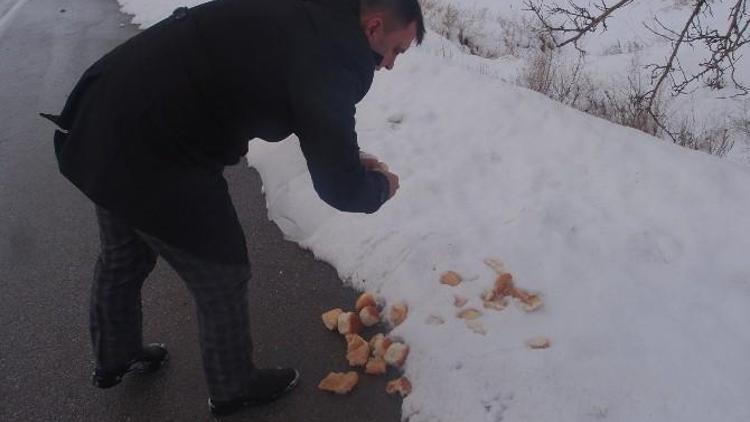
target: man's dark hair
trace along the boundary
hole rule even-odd
[[[361,8],[363,13],[380,12],[388,12],[395,18],[398,24],[405,26],[412,22],[416,22],[416,40],[417,44],[421,44],[425,34],[425,27],[421,7],[418,0],[360,0]]]

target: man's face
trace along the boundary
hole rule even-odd
[[[372,50],[383,56],[382,62],[376,65],[376,70],[380,70],[384,67],[389,70],[393,68],[395,63],[396,57],[407,50],[413,42],[416,37],[416,22],[412,22],[405,26],[400,26],[393,28],[388,28],[384,23],[385,16],[381,17],[375,17],[366,23],[365,28],[365,32]]]

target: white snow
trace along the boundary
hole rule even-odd
[[[531,91],[515,87],[483,72],[478,57],[456,60],[436,34],[430,33],[423,47],[413,47],[390,72],[379,72],[369,94],[358,107],[357,128],[361,147],[385,161],[401,178],[401,190],[374,215],[344,214],[327,207],[314,193],[296,137],[274,144],[252,140],[247,160],[262,174],[269,215],[287,236],[337,268],[342,279],[357,288],[377,293],[390,303],[404,299],[411,309],[407,321],[390,332],[412,347],[405,369],[415,389],[403,402],[403,418],[412,422],[581,421],[750,421],[750,364],[746,356],[750,346],[750,168],[682,148],[567,108]],[[490,256],[502,260],[520,287],[543,294],[544,308],[529,314],[514,305],[502,311],[484,310],[479,295],[494,282],[494,272],[481,262]],[[454,293],[471,298],[467,306],[481,310],[486,335],[476,334],[455,317]],[[140,2],[122,0],[134,14],[151,17],[157,3],[162,11],[174,7],[175,0]],[[468,279],[455,288],[437,281],[444,270],[455,270]],[[540,336],[551,339],[551,348],[531,351],[524,342]],[[435,325],[435,315],[446,322]]]
[[[682,29],[693,7],[691,0],[639,0],[615,12],[607,22],[607,29],[584,36],[578,44],[588,52],[583,62],[582,76],[591,78],[600,91],[606,90],[617,93],[626,91],[629,85],[628,79],[639,80],[646,86],[650,83],[651,70],[645,67],[651,64],[664,64],[671,53],[671,45],[669,41],[650,32],[644,25],[660,29],[653,17],[675,31]],[[428,25],[441,33],[448,34],[453,44],[458,45],[459,27],[463,38],[472,45],[475,53],[498,59],[478,61],[481,72],[513,83],[521,83],[524,68],[535,56],[540,44],[535,28],[539,27],[538,20],[531,12],[526,11],[525,0],[422,0]],[[690,87],[687,94],[674,97],[663,95],[666,120],[673,128],[687,120],[695,133],[727,128],[735,146],[725,158],[750,166],[750,139],[747,132],[737,128],[737,120],[750,120],[750,100],[747,95],[735,97],[739,91],[728,85],[725,89],[713,90],[699,83]],[[697,70],[699,61],[705,60],[711,55],[702,44],[692,47],[685,45],[676,57],[689,74]],[[726,30],[730,5],[726,2],[717,2],[712,6],[713,15],[700,15],[702,25],[722,33]],[[579,54],[570,44],[559,51],[557,71],[565,75],[578,62]],[[746,86],[750,86],[750,61],[742,53],[738,56],[736,79]],[[612,5],[614,1],[607,2],[576,0],[578,5],[605,4]],[[451,55],[451,59],[463,61],[467,58]],[[558,5],[567,6],[567,2],[558,0]],[[462,51],[469,52],[470,48],[462,47]]]

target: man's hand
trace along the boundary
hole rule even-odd
[[[360,152],[360,160],[362,165],[368,170],[377,170],[381,169],[387,171],[388,171],[388,166],[384,163],[380,161],[377,157],[371,154],[364,152]]]
[[[399,188],[399,177],[395,174],[383,169],[374,169],[372,170],[380,172],[385,175],[388,180],[389,184],[389,194],[387,199],[391,199]]]
[[[385,175],[389,183],[389,190],[388,199],[392,198],[399,188],[399,179],[397,175],[389,171],[389,169],[387,165],[379,160],[376,156],[364,152],[360,152],[360,160],[363,166],[368,170],[373,171],[377,171]]]

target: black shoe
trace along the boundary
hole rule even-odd
[[[296,369],[288,368],[277,368],[273,369],[259,369],[254,372],[255,381],[253,383],[253,390],[248,396],[226,401],[215,401],[209,398],[208,404],[210,412],[214,415],[227,415],[236,411],[244,407],[256,406],[272,402],[290,391],[298,384],[299,378],[299,373]]]
[[[168,353],[164,344],[157,343],[153,343],[144,347],[136,358],[133,359],[123,370],[115,372],[103,372],[96,369],[92,377],[93,385],[99,388],[110,388],[120,383],[124,375],[130,372],[142,373],[142,374],[155,372],[163,366],[168,359]]]

